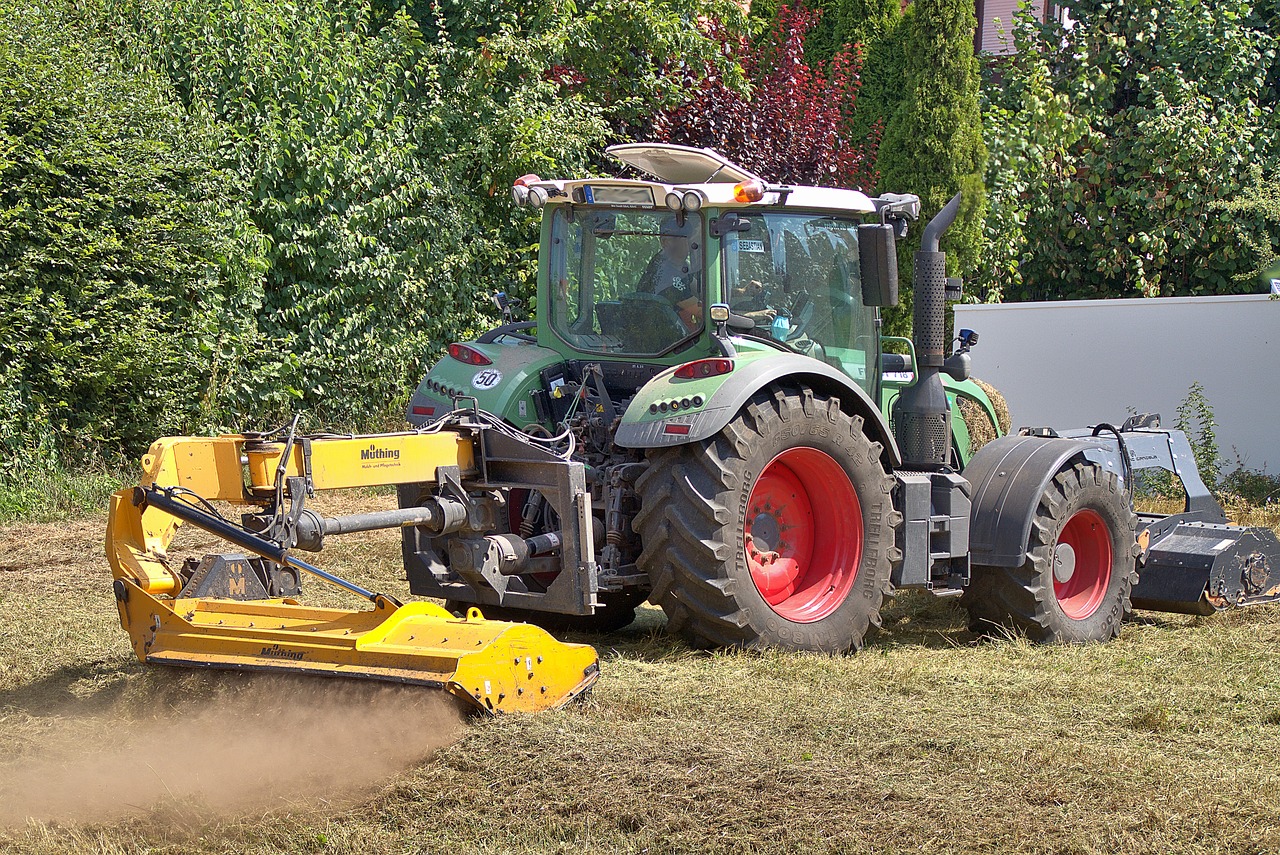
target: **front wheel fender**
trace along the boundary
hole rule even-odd
[[[970,534],[970,555],[972,564],[986,566],[1017,567],[1023,564],[1038,503],[1051,481],[1074,457],[1086,460],[1123,479],[1124,474],[1115,459],[1104,453],[1100,442],[1074,438],[1022,436],[1005,436],[992,441],[978,451],[962,473],[973,486]]]

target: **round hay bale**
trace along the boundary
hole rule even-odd
[[[1001,434],[1008,434],[1011,429],[1011,419],[1006,399],[996,388],[981,380],[975,378],[974,382],[986,393],[992,404],[996,414],[998,424]]]
[[[994,424],[983,406],[974,400],[962,397],[958,398],[958,406],[970,435],[970,450],[971,454],[999,436],[1008,433],[1011,423],[1006,400],[1000,392],[985,382],[975,379],[974,382],[986,393],[994,408],[999,428]]]

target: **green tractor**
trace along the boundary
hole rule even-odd
[[[401,507],[413,508],[444,492],[467,511],[445,528],[404,527],[404,560],[412,593],[445,599],[456,610],[476,605],[489,617],[529,621],[549,628],[606,631],[626,626],[646,598],[665,610],[669,628],[695,645],[843,651],[860,647],[891,589],[914,588],[963,597],[976,624],[1005,625],[1046,641],[1083,641],[1116,635],[1148,548],[1129,500],[1136,426],[1065,438],[1054,433],[996,439],[979,451],[969,435],[974,416],[992,436],[1000,432],[992,400],[970,377],[971,331],[947,343],[942,311],[960,286],[947,278],[939,240],[956,214],[958,196],[925,229],[915,261],[915,335],[904,354],[885,353],[879,310],[899,299],[895,243],[920,214],[917,197],[770,183],[710,151],[663,144],[630,144],[609,148],[610,155],[648,178],[519,179],[512,191],[516,201],[543,210],[535,321],[513,319],[471,342],[455,344],[415,390],[407,417],[420,431],[456,421],[467,411],[484,436],[479,477],[441,471],[431,484],[401,486]],[[1145,458],[1172,470],[1185,439],[1175,432],[1147,431],[1164,452]],[[1225,516],[1190,501],[1184,521],[1225,522]]]

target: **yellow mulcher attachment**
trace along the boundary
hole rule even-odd
[[[484,619],[477,608],[461,618],[430,602],[401,603],[318,569],[293,555],[294,547],[317,549],[326,534],[414,525],[445,532],[467,524],[465,505],[444,495],[419,507],[325,519],[302,505],[315,490],[394,484],[454,483],[475,472],[483,451],[482,430],[452,430],[367,436],[297,438],[291,428],[284,442],[257,435],[165,438],[155,442],[142,460],[144,475],[140,486],[112,495],[106,543],[121,621],[141,661],[181,666],[302,673],[382,680],[439,687],[489,713],[557,708],[589,689],[598,675],[598,655],[589,645],[560,643],[539,627]],[[165,551],[183,522],[201,527],[251,554],[210,555],[174,569]],[[316,576],[371,601],[371,610],[348,610],[305,606],[295,600],[302,572]],[[246,515],[247,527],[220,516],[212,501],[254,506],[263,513]]]

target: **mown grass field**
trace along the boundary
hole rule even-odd
[[[166,670],[138,665],[118,624],[102,548],[105,515],[58,523],[12,523],[0,532],[0,852],[481,852],[775,852],[1254,853],[1280,850],[1280,608],[1268,607],[1202,618],[1141,613],[1115,643],[1075,648],[1035,648],[1020,640],[977,642],[956,605],[919,596],[899,596],[867,651],[853,657],[695,652],[664,635],[662,613],[647,608],[634,626],[610,637],[586,637],[602,654],[603,677],[586,703],[538,717],[463,720],[431,692]],[[321,565],[394,594],[405,594],[394,534],[353,535],[325,553]],[[347,495],[334,500],[346,511],[391,504],[392,497]],[[310,601],[345,602],[312,583]],[[187,533],[185,546],[199,552],[213,542]]]

